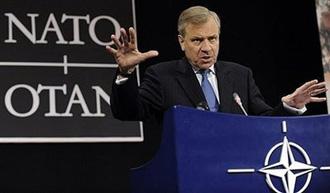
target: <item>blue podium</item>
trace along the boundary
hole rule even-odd
[[[132,169],[131,174],[131,185],[133,193],[265,193],[269,192],[284,193],[298,193],[302,192],[313,193],[330,193],[330,116],[326,115],[314,116],[276,117],[247,116],[208,112],[185,107],[175,106],[165,113],[162,142],[159,150],[153,159],[141,167]]]

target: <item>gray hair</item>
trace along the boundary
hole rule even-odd
[[[219,28],[219,34],[220,32],[221,24],[219,16],[215,13],[216,12],[211,11],[205,7],[201,6],[194,6],[184,10],[180,15],[178,21],[178,31],[179,35],[184,36],[185,34],[185,29],[188,24],[195,24],[193,25],[203,24],[207,22],[210,17],[212,17],[215,21],[217,24]]]

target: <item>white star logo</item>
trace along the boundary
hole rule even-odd
[[[274,192],[279,193],[283,193],[275,187],[272,181],[271,177],[280,178],[283,185],[284,193],[300,193],[304,192],[307,188],[310,182],[312,177],[312,173],[317,167],[313,166],[308,155],[304,149],[300,146],[295,143],[288,141],[287,137],[284,137],[283,141],[273,146],[269,151],[265,159],[264,167],[258,170],[260,172],[266,174],[266,181],[268,185]],[[242,168],[238,169],[237,168],[233,169],[229,169],[226,171],[230,174],[247,173],[254,173],[256,170],[253,168]],[[280,157],[280,161],[270,165],[269,163],[272,155],[276,149],[281,148]],[[297,178],[306,175],[306,181],[299,190],[296,190],[296,184]],[[294,154],[291,147],[295,148],[302,156],[305,162],[300,162],[295,160]],[[286,121],[282,121],[282,130],[285,134],[287,131]],[[322,166],[318,169],[321,171],[330,171],[330,166]]]
[[[309,184],[311,177],[312,173],[311,172],[317,168],[312,166],[309,158],[305,151],[298,145],[291,142],[289,143],[287,138],[284,136],[283,142],[276,145],[269,152],[265,160],[266,167],[259,170],[261,172],[266,174],[266,181],[272,190],[278,193],[282,193],[277,189],[276,189],[272,183],[270,176],[281,178],[284,188],[286,193],[295,193],[295,187],[296,181],[298,177],[304,175],[308,175],[305,185],[300,189],[297,193],[303,192]],[[280,161],[272,165],[268,165],[269,158],[273,151],[280,146],[282,145],[281,155],[280,157]],[[291,145],[299,149],[304,156],[306,163],[299,162],[295,160],[293,153],[291,149]]]

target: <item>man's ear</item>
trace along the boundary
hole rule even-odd
[[[186,50],[185,49],[184,44],[184,37],[182,35],[178,35],[178,40],[182,51]]]

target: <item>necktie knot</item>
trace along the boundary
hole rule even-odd
[[[204,79],[208,77],[209,69],[204,70],[206,69],[203,69],[199,70],[199,71],[203,78]]]

